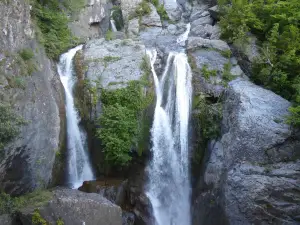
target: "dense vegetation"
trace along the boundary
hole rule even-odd
[[[294,106],[290,108],[291,116],[288,120],[289,123],[296,126],[300,126],[300,22],[300,0],[255,0],[251,1],[247,0],[219,0],[222,15],[220,23],[222,31],[223,38],[242,47],[248,40],[249,32],[253,33],[257,38],[260,46],[260,55],[256,60],[252,69],[252,79],[258,84],[263,85],[285,98],[294,102]]]
[[[61,2],[56,0],[50,0],[44,1],[40,0],[36,0],[33,4],[32,15],[40,31],[41,32],[37,32],[38,36],[39,42],[44,45],[46,51],[48,56],[53,59],[58,59],[59,55],[63,52],[70,48],[71,46],[76,44],[77,40],[72,36],[71,32],[68,27],[68,20],[67,13],[71,13],[78,10],[81,1],[70,0]]]
[[[132,157],[131,151],[133,147],[138,147],[139,135],[142,131],[139,125],[139,119],[145,108],[150,104],[152,100],[151,98],[147,98],[143,92],[143,84],[139,81],[130,81],[127,87],[114,90],[110,90],[102,89],[101,97],[101,101],[103,105],[103,111],[99,119],[99,125],[101,128],[97,129],[97,135],[101,140],[104,146],[105,157],[107,161],[113,164],[126,166],[129,163]]]

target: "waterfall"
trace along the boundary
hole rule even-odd
[[[191,70],[185,53],[170,52],[167,61],[166,66],[161,78],[158,78],[154,69],[154,63],[157,55],[156,50],[148,50],[147,53],[150,58],[151,64],[151,68],[155,84],[157,100],[154,115],[154,119],[151,131],[152,147],[153,158],[147,169],[149,176],[149,182],[147,187],[146,194],[150,200],[152,205],[154,217],[156,221],[156,225],[190,225],[190,190],[189,167],[188,140],[188,130],[192,93],[192,86],[191,82],[192,76]]]
[[[75,55],[78,50],[82,49],[82,45],[76,47],[61,55],[59,63],[57,66],[58,72],[65,91],[66,105],[67,131],[67,136],[68,158],[67,162],[68,164],[68,182],[72,188],[77,188],[82,185],[82,182],[86,180],[93,180],[94,178],[93,174],[86,150],[87,147],[86,136],[85,132],[78,126],[80,121],[78,113],[74,105],[73,88],[76,81],[74,74],[73,67],[73,59]]]
[[[110,20],[111,28],[113,32],[117,32],[117,29],[115,24],[115,20],[113,18],[112,20],[112,16],[114,11],[113,9],[111,12]]]

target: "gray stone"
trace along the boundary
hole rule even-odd
[[[219,40],[212,40],[206,39],[199,37],[190,37],[188,38],[188,42],[187,49],[190,50],[194,50],[200,48],[213,48],[222,51],[226,51],[230,50],[230,49],[227,43],[223,41]]]
[[[225,158],[228,166],[243,160],[254,163],[264,162],[266,159],[265,151],[273,146],[281,144],[290,136],[291,132],[288,125],[281,123],[275,123],[276,119],[280,119],[283,121],[288,112],[287,110],[290,105],[288,101],[268,90],[262,88],[248,81],[242,80],[235,80],[230,83],[230,87],[227,93],[224,108],[223,120],[224,128],[224,134],[221,139],[226,157]]]
[[[0,215],[0,224],[3,225],[13,225],[13,220],[10,215],[6,214],[2,214],[4,215]]]
[[[143,74],[140,68],[140,65],[145,54],[145,46],[137,41],[133,41],[129,39],[123,40],[106,41],[103,39],[88,41],[84,49],[83,55],[88,68],[86,73],[86,77],[91,80],[100,81],[103,88],[108,88],[112,89],[117,88],[124,87],[128,81],[135,80],[139,80]],[[110,61],[104,61],[105,57],[116,57]]]
[[[239,164],[229,171],[227,180],[224,187],[225,191],[225,197],[226,213],[229,219],[230,224],[299,224],[299,220],[298,219],[300,211],[299,197],[300,183],[300,161],[295,162],[274,164],[266,166],[257,166],[250,164]]]
[[[219,18],[219,10],[217,5],[215,6],[214,6],[208,9],[208,11],[213,19],[216,20],[220,19]]]
[[[139,20],[138,18],[134,18],[136,19],[129,20],[128,25],[128,34],[129,38],[133,38],[137,36],[139,33]]]
[[[208,15],[206,9],[208,9],[208,6],[203,4],[199,5],[197,5],[193,7],[192,12],[190,18],[190,20],[191,22],[201,17],[206,16]]]
[[[194,73],[193,78],[195,82],[194,83],[194,91],[196,94],[199,93],[205,93],[213,96],[218,97],[223,93],[224,89],[222,82],[222,74],[224,65],[228,62],[228,59],[221,55],[218,51],[201,49],[190,53],[190,57],[192,57],[196,67],[197,67],[197,71],[200,71],[204,65],[206,65],[208,70],[216,70],[217,72],[217,76],[213,77],[211,77],[207,80],[202,76],[201,72],[199,73]]]
[[[192,27],[189,35],[192,36],[196,36],[201,37],[206,39],[210,39],[210,37],[212,33],[213,26],[208,24],[204,24],[206,25],[202,25],[194,26]]]
[[[120,207],[115,205],[105,198],[98,194],[92,193],[86,193],[78,191],[79,190],[65,189],[61,188],[53,191],[53,196],[50,201],[41,206],[37,208],[40,216],[50,224],[56,224],[56,221],[60,219],[64,222],[64,225],[83,225],[81,224],[90,225],[100,224],[111,225],[122,225],[122,211]],[[18,216],[23,225],[33,225],[32,220],[32,215],[35,209],[33,206],[29,206],[19,211]]]
[[[182,12],[179,6],[178,6],[176,1],[174,1],[164,0],[164,7],[167,13],[170,20],[175,21],[179,21],[181,17],[182,13]]]
[[[135,12],[135,10],[138,5],[138,4],[142,2],[142,0],[121,0],[121,7],[123,18],[123,19],[126,26],[128,24],[129,16],[133,15]]]
[[[151,4],[149,2],[149,4],[151,8],[151,13],[148,15],[143,16],[141,20],[141,24],[145,26],[151,26],[162,27],[162,26],[161,22],[160,17],[157,12],[155,7]]]
[[[56,153],[62,145],[65,136],[64,127],[65,116],[64,109],[64,96],[63,89],[56,71],[56,67],[54,63],[48,59],[43,48],[38,44],[34,34],[33,25],[30,18],[30,6],[27,1],[19,0],[14,0],[6,4],[4,0],[0,2],[0,24],[1,28],[0,37],[0,51],[2,56],[5,51],[5,63],[0,65],[1,80],[4,85],[0,87],[0,101],[12,104],[16,114],[24,118],[27,123],[21,127],[19,136],[10,143],[1,151],[0,160],[0,184],[2,190],[15,195],[24,193],[39,188],[45,187],[52,183],[55,179],[60,177],[60,174],[52,175]],[[15,62],[18,51],[25,48],[31,48],[35,54],[34,59],[37,70],[33,72],[30,76],[26,76],[21,64]],[[16,79],[17,76],[22,78],[24,88],[18,88],[17,86],[9,85],[9,80]],[[64,173],[63,169],[59,172]]]
[[[215,40],[220,39],[221,34],[221,30],[219,26],[217,25],[216,25],[212,26],[212,27],[210,39],[214,40],[215,38]]]
[[[213,23],[213,21],[211,17],[209,16],[211,15],[206,15],[208,16],[204,16],[199,18],[195,20],[191,23],[191,28],[196,27],[200,25],[204,25],[207,24],[212,25]]]
[[[243,75],[243,71],[241,70],[240,66],[236,65],[237,66],[233,66],[230,71],[231,74],[235,76],[239,76]]]
[[[81,10],[79,14],[75,16],[71,22],[69,23],[69,27],[72,32],[75,36],[83,39],[84,40],[91,38],[95,38],[100,36],[104,34],[104,32],[101,32],[100,25],[102,21],[104,21],[105,17],[109,17],[109,13],[106,6],[107,2],[106,0],[97,0],[99,1],[90,0],[86,6]]]

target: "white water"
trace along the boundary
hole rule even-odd
[[[192,76],[191,70],[188,63],[187,56],[183,53],[170,52],[168,57],[165,69],[161,79],[158,78],[153,66],[157,55],[156,50],[147,51],[151,61],[151,67],[156,89],[157,100],[156,105],[151,133],[153,158],[148,168],[149,181],[146,193],[151,202],[156,223],[156,225],[190,225],[190,188],[189,169],[188,136],[188,128],[191,104],[192,88],[191,82]]]
[[[185,45],[185,41],[189,38],[188,37],[191,27],[190,23],[186,25],[186,31],[177,38],[177,43],[179,43],[181,45]]]
[[[110,20],[111,28],[113,32],[117,32],[117,29],[115,24],[115,20],[113,19],[112,18],[112,17],[114,10],[111,11],[111,16],[110,17],[111,19]]]
[[[77,188],[82,185],[83,181],[89,180],[93,180],[94,178],[93,174],[86,151],[86,135],[83,130],[80,129],[79,124],[80,120],[78,114],[74,105],[73,90],[74,85],[76,80],[74,75],[73,66],[73,59],[75,55],[78,50],[82,49],[82,45],[76,47],[61,55],[59,64],[57,66],[58,71],[60,78],[65,90],[66,104],[67,130],[67,136],[68,158],[68,182],[72,188]]]

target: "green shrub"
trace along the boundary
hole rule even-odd
[[[205,64],[204,64],[201,69],[202,76],[207,80],[212,76],[216,76],[217,74],[217,70],[209,70],[207,65]]]
[[[293,101],[295,105],[290,109],[291,115],[287,122],[299,127],[299,118],[298,108],[300,104],[300,29],[299,21],[300,19],[300,1],[296,0],[271,0],[265,1],[259,0],[255,1],[241,0],[219,0],[219,3],[222,15],[220,22],[222,33],[222,37],[241,46],[245,46],[248,38],[247,32],[251,31],[257,38],[260,49],[260,55],[255,61],[252,66],[252,78],[255,83],[262,85],[289,100]]]
[[[222,76],[223,80],[227,83],[234,79],[235,77],[235,76],[231,74],[231,63],[229,62],[225,64],[224,64],[223,68],[223,72]]]
[[[106,33],[105,38],[106,41],[109,41],[113,39],[113,32],[110,30],[109,29]]]
[[[146,0],[144,0],[140,3],[139,3],[135,10],[135,14],[140,17],[141,16],[147,15],[151,13],[151,8],[149,4]]]
[[[35,210],[34,211],[32,215],[32,224],[35,225],[47,225],[47,221],[42,217],[37,209]]]
[[[163,4],[160,5],[156,7],[157,11],[157,12],[159,15],[162,21],[163,20],[170,20],[168,15],[165,9]]]
[[[129,163],[132,157],[130,153],[133,147],[137,145],[137,139],[139,132],[139,118],[144,109],[149,105],[152,100],[143,95],[143,85],[138,81],[130,81],[127,87],[114,90],[108,90],[102,89],[101,97],[101,101],[103,105],[103,112],[98,121],[100,128],[97,129],[97,135],[103,143],[106,160],[113,164],[125,166]]]
[[[19,50],[19,54],[24,61],[27,61],[33,58],[34,57],[34,53],[33,53],[32,49],[26,48],[24,50],[23,48],[20,52]]]
[[[20,130],[20,126],[25,124],[25,121],[20,117],[16,115],[10,105],[6,104],[0,103],[0,151],[4,146],[11,141],[19,134]]]
[[[32,11],[31,12],[33,17],[36,21],[36,23],[41,32],[40,33],[41,37],[39,39],[44,46],[48,56],[53,59],[57,60],[60,54],[61,54],[74,45],[77,44],[77,40],[72,36],[71,32],[68,27],[68,18],[65,12],[63,12],[59,6],[58,1],[54,0],[50,0],[42,3],[38,1],[34,2]]]

